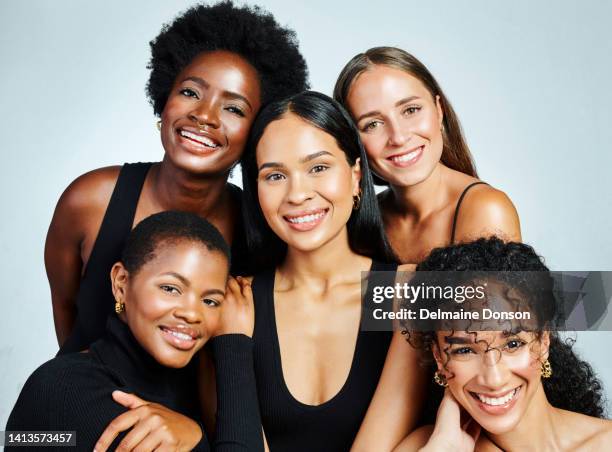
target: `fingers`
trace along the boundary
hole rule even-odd
[[[103,452],[107,450],[120,432],[127,430],[136,424],[140,419],[138,408],[127,412],[117,417],[109,424],[100,437],[93,449],[97,452]]]
[[[148,402],[144,400],[133,394],[124,392],[123,391],[115,390],[112,394],[113,399],[118,403],[130,409],[137,408],[144,405],[148,405]]]

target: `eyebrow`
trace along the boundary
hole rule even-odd
[[[414,100],[419,99],[419,96],[414,95],[406,98],[404,98],[396,102],[394,106],[397,107],[403,104],[410,102]],[[365,118],[374,116],[381,115],[381,112],[377,110],[373,111],[371,111],[361,115],[357,118],[356,122],[358,122]]]
[[[242,95],[232,91],[225,90],[222,92],[224,97],[235,100],[239,100],[245,102],[251,110],[253,109],[251,104],[247,98]],[[183,82],[188,81],[192,81],[200,85],[204,88],[208,89],[210,86],[210,84],[202,78],[194,76],[184,78]]]
[[[452,345],[455,344],[470,344],[474,343],[472,340],[466,337],[449,337],[445,336],[444,341],[445,339],[445,342]]]
[[[321,156],[328,155],[333,157],[333,154],[327,151],[323,150],[305,156],[298,161],[303,164],[304,163],[311,161]],[[266,162],[259,167],[258,172],[266,168],[284,168],[287,166],[280,162]]]

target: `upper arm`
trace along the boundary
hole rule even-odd
[[[83,268],[83,254],[83,245],[94,241],[116,182],[119,167],[110,167],[96,170],[81,176],[71,183],[61,196],[55,209],[45,242],[45,266],[50,285],[57,336],[61,344],[70,332],[66,330],[66,318],[74,308]]]
[[[488,186],[478,186],[468,191],[460,207],[456,225],[455,242],[466,242],[482,237],[497,236],[507,241],[521,241],[521,235],[519,218],[515,206],[505,193]]]
[[[426,445],[430,438],[434,427],[431,425],[426,425],[417,429],[408,435],[392,452],[411,452],[416,451]]]
[[[394,332],[381,377],[374,395],[351,450],[355,452],[360,451],[391,451],[409,433],[414,429],[421,412],[425,396],[426,380],[426,370],[419,362],[419,354],[416,349],[410,346],[400,332]]]

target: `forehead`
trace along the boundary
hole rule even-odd
[[[226,91],[231,91],[242,95],[249,98],[249,100],[259,103],[260,99],[260,84],[258,72],[246,59],[235,53],[224,50],[219,50],[200,53],[179,73],[174,83],[182,83],[187,77],[197,77],[203,79],[213,88]]]
[[[281,162],[285,164],[298,163],[301,159],[318,151],[327,151],[335,157],[344,157],[344,152],[340,148],[333,136],[296,115],[292,113],[287,113],[280,118],[270,123],[266,128],[257,146],[256,155],[258,165],[270,161]]]
[[[520,330],[514,331],[437,331],[437,337],[440,344],[467,344],[481,342],[488,344],[492,344],[496,342],[500,342],[509,337],[514,337],[518,336],[526,340],[529,339],[534,338],[534,333]]]
[[[378,110],[386,106],[393,106],[399,100],[413,96],[417,96],[426,99],[432,99],[431,95],[423,83],[418,79],[409,73],[403,70],[383,65],[375,65],[362,72],[352,83],[348,93],[347,100],[351,109],[356,113],[356,109],[362,112],[373,110]]]

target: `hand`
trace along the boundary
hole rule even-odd
[[[221,309],[221,314],[218,328],[215,335],[230,334],[244,334],[252,338],[254,326],[254,307],[252,290],[250,281],[246,278],[238,276],[237,278],[229,277],[226,290],[226,296]]]
[[[199,425],[190,418],[169,409],[159,404],[147,402],[134,395],[119,391],[113,391],[112,396],[115,401],[131,410],[114,419],[107,427],[94,447],[94,452],[105,452],[111,445],[119,433],[131,429],[125,436],[116,449],[122,451],[136,451],[141,452],[157,450],[190,451],[199,443],[202,437],[202,431]]]
[[[426,445],[420,450],[423,452],[433,451],[472,452],[480,434],[481,428],[479,424],[471,418],[461,426],[461,408],[458,402],[454,398],[450,391],[446,389],[445,394],[438,409],[435,426],[430,438]]]

